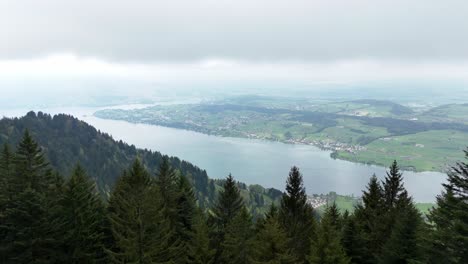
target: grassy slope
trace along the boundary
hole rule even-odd
[[[456,122],[468,124],[468,104],[448,104],[450,105],[445,105],[434,108],[428,111],[421,114],[418,118],[424,121],[435,121],[452,122]]]
[[[339,195],[336,198],[335,202],[338,208],[340,209],[341,213],[344,213],[347,209],[347,211],[352,212],[354,211],[354,208],[358,201],[354,197]],[[430,203],[416,203],[415,205],[418,210],[424,215],[428,213],[430,208],[431,208],[436,204]],[[324,205],[316,209],[320,216],[324,211],[327,205]],[[333,203],[333,201],[329,201],[329,205]]]
[[[365,146],[367,150],[354,154],[343,152],[338,152],[338,158],[346,159],[352,161],[366,163],[370,161],[375,164],[385,166],[396,159],[402,167],[411,167],[419,171],[445,171],[448,165],[452,165],[455,161],[463,159],[463,150],[468,142],[468,138],[466,134],[458,131],[446,130],[439,130],[437,131],[431,131],[402,136],[390,137],[383,139],[376,140]]]

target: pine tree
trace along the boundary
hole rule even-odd
[[[28,187],[15,196],[5,213],[6,217],[5,225],[10,229],[5,238],[9,243],[5,249],[6,263],[47,263],[51,262],[51,258],[49,250],[50,246],[47,239],[50,225],[47,223],[46,212],[44,207],[45,199],[44,195]]]
[[[192,239],[189,244],[188,252],[188,263],[195,264],[209,264],[213,263],[214,253],[215,255],[215,250],[210,247],[209,230],[203,213],[198,210],[195,214],[193,222],[193,232]]]
[[[391,234],[388,240],[383,247],[382,254],[379,259],[379,263],[385,264],[402,263],[423,263],[423,255],[419,233],[421,229],[422,219],[418,210],[414,206],[413,204],[409,204],[404,210],[399,211],[399,213]]]
[[[364,263],[368,263],[369,258],[368,257],[366,249],[366,242],[364,238],[363,233],[360,229],[355,216],[348,216],[344,222],[342,242],[343,247],[346,254],[350,258],[350,263],[357,264]]]
[[[453,166],[448,173],[447,183],[443,184],[444,192],[437,197],[437,206],[429,213],[429,219],[433,225],[434,231],[431,237],[431,246],[428,253],[430,256],[431,263],[436,263],[439,259],[447,263],[461,263],[468,259],[468,162],[460,162]],[[465,153],[465,158],[468,159],[468,149]]]
[[[178,197],[178,192],[179,178],[177,174],[174,169],[170,166],[168,158],[164,157],[161,164],[160,163],[159,169],[156,175],[156,183],[160,191],[163,203],[168,211],[166,212],[169,216],[171,218],[175,221],[177,212],[176,205]]]
[[[167,157],[164,157],[156,176],[156,185],[160,191],[160,195],[162,199],[163,205],[162,211],[169,221],[173,236],[168,240],[172,245],[170,254],[175,257],[173,258],[174,263],[187,263],[187,252],[192,233],[192,220],[195,209],[195,198],[190,184],[186,178],[178,174],[170,165]]]
[[[456,217],[456,212],[460,206],[460,200],[455,197],[452,187],[447,186],[442,194],[437,196],[436,201],[436,207],[432,208],[428,216],[432,229],[427,242],[428,263],[443,263],[441,262],[452,264],[459,263],[460,261],[459,257],[455,255],[455,251],[454,249],[458,247],[457,242],[454,238],[457,237],[457,233],[454,227]]]
[[[212,210],[210,218],[210,223],[212,235],[212,246],[216,248],[216,252],[214,260],[217,264],[220,260],[223,249],[222,248],[226,230],[228,224],[242,211],[245,206],[239,190],[234,179],[230,173],[223,186],[223,190],[219,194],[217,201]]]
[[[370,179],[369,183],[367,186],[366,191],[363,191],[363,195],[362,197],[364,208],[368,210],[376,211],[382,211],[383,209],[384,198],[384,194],[381,186],[378,181],[377,177],[374,174]]]
[[[277,206],[273,203],[272,203],[269,208],[269,209],[265,215],[265,219],[268,220],[271,218],[273,218],[277,221],[279,222],[279,210]]]
[[[342,229],[342,217],[337,206],[335,202],[333,202],[331,206],[328,206],[324,213],[324,217],[327,218],[331,225],[335,227],[337,230],[338,231]]]
[[[287,230],[289,245],[294,255],[297,256],[299,262],[306,262],[306,257],[310,251],[311,244],[310,242],[314,233],[315,221],[313,215],[313,209],[310,204],[307,203],[307,198],[305,189],[303,185],[303,178],[297,167],[292,167],[287,180],[286,191],[282,198],[279,213],[279,219],[284,229]]]
[[[405,215],[404,211],[409,209],[412,205],[412,201],[403,185],[403,177],[401,172],[396,161],[394,161],[390,167],[388,172],[383,183],[384,197],[384,213],[380,222],[383,223],[383,232],[380,240],[385,244],[392,234],[399,216]]]
[[[241,210],[245,206],[239,190],[234,179],[230,173],[223,186],[223,190],[219,194],[217,202],[214,207],[212,211],[217,220],[218,224],[222,226],[226,226],[228,222],[234,218]]]
[[[5,240],[8,233],[8,229],[6,225],[5,213],[12,199],[13,191],[11,188],[13,173],[14,173],[12,163],[12,153],[10,150],[9,146],[5,144],[3,150],[0,154],[0,239],[0,262],[5,263],[7,259],[3,257],[7,254],[4,252],[10,242]]]
[[[67,220],[65,217],[65,208],[63,203],[62,203],[65,192],[65,186],[64,179],[58,172],[54,172],[50,175],[51,181],[47,193],[46,200],[47,216],[46,214],[47,220],[46,221],[50,227],[49,232],[50,237],[49,240],[51,242],[49,246],[49,251],[53,252],[55,261],[57,263],[64,263],[67,259],[67,253],[64,249],[65,242],[64,235],[67,230],[66,226],[67,224]]]
[[[385,205],[387,210],[390,210],[398,206],[399,202],[403,200],[403,201],[407,201],[408,195],[403,185],[403,177],[401,172],[396,161],[394,161],[390,167],[386,177],[383,184],[384,194]]]
[[[226,225],[225,236],[222,245],[223,250],[221,257],[222,263],[229,264],[247,264],[251,263],[251,258],[252,236],[253,235],[252,220],[245,207],[240,210],[240,212]]]
[[[269,212],[266,215],[265,219],[259,229],[255,238],[253,248],[253,263],[260,264],[290,264],[297,263],[297,261],[291,253],[291,251],[288,247],[288,239],[287,234],[279,222],[276,207],[272,205]]]
[[[9,241],[5,239],[8,233],[8,230],[5,225],[5,211],[10,203],[12,194],[11,187],[11,181],[13,174],[11,163],[11,153],[10,149],[8,145],[4,145],[3,150],[0,154],[0,239],[0,262],[5,263],[7,260],[5,256],[6,254],[5,250],[8,246]]]
[[[22,139],[17,148],[17,151],[14,157],[13,162],[16,172],[15,178],[13,183],[13,187],[19,189],[25,189],[27,186],[39,192],[46,191],[51,179],[51,171],[48,162],[47,162],[44,154],[36,141],[34,141],[28,130],[26,130]]]
[[[119,178],[109,200],[109,216],[111,228],[115,243],[115,247],[108,250],[109,256],[112,263],[164,263],[168,262],[174,258],[171,254],[171,244],[169,240],[172,235],[169,220],[162,214],[163,202],[160,193],[141,163],[136,159],[129,172]]]
[[[179,179],[177,206],[177,225],[175,229],[175,236],[181,243],[180,248],[182,252],[178,254],[181,256],[181,263],[187,263],[189,255],[187,253],[189,249],[192,239],[195,234],[194,225],[195,218],[197,213],[196,214],[197,207],[196,209],[195,197],[191,185],[186,177],[180,176]]]
[[[339,212],[337,215],[336,206],[330,206],[332,207],[327,207],[318,229],[317,235],[317,239],[312,242],[311,247],[310,255],[308,256],[308,260],[310,264],[345,264],[349,263],[349,259],[346,255],[341,243],[341,235],[338,224],[340,217]]]
[[[356,221],[356,239],[364,239],[365,249],[361,256],[354,256],[354,258],[358,258],[363,260],[363,263],[376,263],[376,259],[380,252],[386,239],[384,235],[386,225],[382,222],[385,215],[385,202],[382,188],[378,181],[377,177],[373,175],[370,180],[365,191],[363,191],[362,201],[362,205],[358,205],[354,213]]]
[[[2,217],[2,232],[4,236],[2,243],[2,251],[7,263],[52,263],[58,261],[60,254],[58,248],[61,241],[58,241],[57,228],[55,219],[60,208],[57,208],[55,199],[58,192],[55,182],[56,179],[49,166],[39,146],[32,138],[27,130],[17,148],[17,151],[12,159],[12,164],[14,168],[14,172],[9,182],[8,186],[10,189],[9,199]]]
[[[63,216],[66,220],[64,228],[64,234],[67,259],[65,263],[97,263],[105,261],[104,254],[104,207],[100,198],[96,191],[95,183],[88,177],[82,167],[77,165],[74,170],[66,185],[64,195],[61,201],[64,209]]]
[[[7,203],[11,198],[13,194],[12,186],[12,182],[14,175],[13,159],[14,157],[12,152],[10,149],[9,145],[5,144],[1,153],[0,154],[0,213],[4,210]]]

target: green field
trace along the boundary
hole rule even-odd
[[[450,130],[437,130],[402,136],[380,138],[366,145],[366,149],[355,154],[344,152],[338,152],[338,157],[352,161],[364,163],[370,163],[385,166],[397,159],[401,166],[415,170],[436,171],[445,171],[449,165],[453,165],[454,162],[463,158],[463,150],[468,142],[466,133]]]
[[[339,195],[338,195],[333,199],[328,200],[328,207],[329,206],[333,204],[333,201],[342,214],[346,211],[347,211],[351,213],[354,211],[355,207],[359,202],[359,200],[355,197]],[[417,209],[421,212],[421,214],[425,215],[430,212],[428,211],[436,204],[430,203],[416,203],[415,205]],[[324,205],[317,208],[316,209],[319,215],[322,215],[325,210],[327,206],[327,205]]]
[[[456,122],[461,123],[468,124],[468,114],[467,116],[468,108],[468,104],[451,104],[449,105],[445,105],[433,108],[421,114],[419,117],[421,120],[430,122],[434,121],[451,122]]]
[[[317,210],[320,215],[323,213],[327,206],[331,206],[334,202],[342,214],[346,211],[350,212],[350,213],[354,211],[355,207],[359,202],[357,198],[355,197],[339,195],[335,195],[337,196],[332,199],[329,199],[327,205],[324,205],[317,208]]]

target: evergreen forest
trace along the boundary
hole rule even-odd
[[[139,150],[122,142],[112,143],[112,138],[71,117],[62,115],[52,117],[42,113],[30,113],[21,119],[5,119],[0,122],[1,139],[4,143],[0,155],[0,263],[219,263],[223,264],[264,263],[308,263],[312,264],[381,263],[465,263],[468,258],[468,160],[460,161],[447,172],[447,179],[442,192],[436,199],[436,206],[423,216],[416,208],[410,193],[405,189],[403,175],[396,160],[390,165],[382,182],[372,175],[362,194],[362,201],[353,212],[342,212],[334,205],[328,206],[322,215],[318,215],[308,202],[301,169],[293,166],[285,177],[285,192],[264,189],[246,193],[247,187],[229,174],[224,180],[210,180],[205,172],[186,162],[149,151]],[[66,124],[67,129],[53,125]]]

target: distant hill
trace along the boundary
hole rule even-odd
[[[358,104],[366,104],[370,106],[379,107],[384,107],[388,108],[388,111],[393,114],[397,116],[402,115],[413,114],[414,112],[411,108],[404,106],[400,104],[389,101],[382,100],[366,99],[361,99],[359,100],[350,101],[350,102]]]
[[[155,173],[163,158],[161,153],[144,149],[138,149],[121,141],[114,140],[110,135],[101,132],[84,122],[72,116],[61,114],[53,116],[39,112],[29,112],[25,117],[11,119],[7,118],[0,120],[0,144],[8,143],[13,147],[17,145],[25,130],[28,129],[44,150],[52,166],[61,174],[68,176],[72,168],[79,163],[85,168],[89,175],[95,179],[100,190],[106,197],[116,180],[135,158],[139,157],[151,173]],[[202,208],[210,206],[221,188],[222,180],[211,180],[205,171],[190,163],[175,157],[169,157],[171,165],[190,180],[193,185],[199,204]],[[250,186],[239,182],[242,194],[254,214],[264,212],[271,202],[278,200],[282,192],[275,189],[266,189],[258,185]]]
[[[459,123],[468,124],[468,104],[450,104],[438,106],[431,109],[421,114],[420,119],[425,121],[428,120],[443,122]]]

